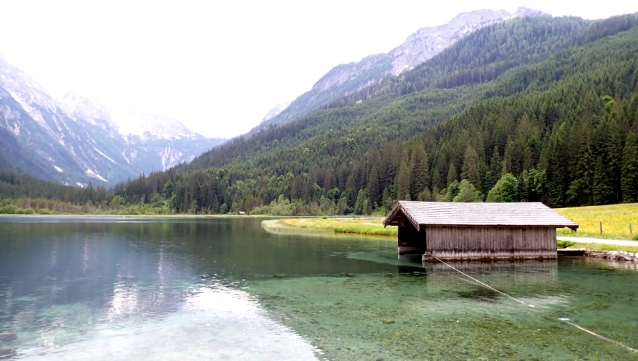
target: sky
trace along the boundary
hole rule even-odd
[[[336,65],[360,60],[368,55],[387,52],[401,43],[419,28],[445,24],[461,12],[483,9],[515,11],[520,5],[558,16],[569,15],[595,19],[638,11],[638,1],[591,1],[523,0],[519,1],[489,0],[476,1],[464,0],[433,1],[427,0],[358,1],[346,0],[276,0],[142,1],[0,0],[0,54],[5,60],[28,73],[54,95],[59,96],[69,91],[94,99],[108,107],[132,107],[141,111],[175,118],[194,131],[209,137],[229,138],[246,132],[259,123],[269,110],[283,102],[289,102],[310,89],[317,80]]]

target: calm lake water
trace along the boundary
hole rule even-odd
[[[467,264],[459,266],[470,275],[536,307],[531,308],[483,288],[442,265],[422,265],[419,257],[397,257],[395,239],[319,235],[306,232],[265,231],[260,218],[167,219],[47,217],[0,217],[0,359],[41,360],[315,360],[638,360],[637,354],[595,337],[559,320],[568,317],[572,322],[631,347],[638,348],[638,273],[635,266],[579,259],[540,263]]]

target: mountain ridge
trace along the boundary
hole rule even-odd
[[[190,161],[202,152],[222,143],[222,139],[206,138],[187,129],[182,123],[170,118],[144,115],[144,122],[132,132],[122,132],[125,128],[116,122],[108,109],[95,101],[75,94],[68,94],[60,99],[55,99],[25,72],[10,64],[0,57],[0,148],[4,157],[4,168],[22,171],[42,179],[50,180],[65,184],[84,185],[91,181],[100,183],[114,183],[152,171],[162,171],[181,163]]]
[[[309,91],[301,95],[286,108],[274,117],[264,120],[246,135],[251,136],[260,131],[296,120],[333,100],[361,89],[367,86],[378,82],[384,78],[398,75],[413,68],[434,56],[463,37],[481,28],[494,23],[516,18],[535,16],[552,16],[540,11],[520,7],[513,14],[506,10],[479,10],[460,13],[449,22],[443,25],[421,28],[406,38],[404,42],[387,53],[370,55],[357,62],[352,62],[335,66],[318,80]]]

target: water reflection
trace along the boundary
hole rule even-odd
[[[192,289],[180,309],[163,317],[140,321],[123,323],[106,327],[102,325],[76,342],[53,348],[44,345],[20,350],[20,358],[26,360],[43,360],[55,357],[67,360],[138,360],[192,360],[215,359],[248,360],[260,359],[279,360],[314,360],[314,348],[287,328],[269,319],[254,299],[244,292],[221,287]]]
[[[230,289],[223,284],[239,286],[238,282],[223,276],[240,268],[248,268],[243,260],[233,260],[228,251],[229,241],[220,230],[229,227],[222,222],[177,222],[173,220],[161,222],[89,219],[76,219],[67,223],[46,222],[37,224],[0,218],[0,358],[49,359],[53,356],[63,359],[206,359],[224,357],[235,359],[256,359],[265,355],[274,359],[313,359],[313,348],[288,329],[269,320],[256,301],[243,291]]]
[[[535,263],[460,264],[465,273],[537,307],[531,308],[483,288],[443,265],[421,263],[420,257],[397,257],[395,241],[330,235],[306,237],[293,233],[266,233],[258,220],[248,218],[193,220],[87,220],[54,224],[49,217],[43,225],[0,218],[0,353],[13,352],[26,359],[220,359],[361,359],[410,360],[491,359],[625,360],[633,356],[617,346],[578,332],[557,320],[565,316],[582,326],[636,348],[638,321],[634,308],[638,272],[602,261],[575,260]],[[314,353],[307,341],[325,351]]]

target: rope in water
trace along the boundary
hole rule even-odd
[[[467,277],[478,284],[486,288],[503,295],[524,305],[534,308],[535,306],[527,303],[506,293],[501,291],[482,282],[472,277],[458,269],[447,263],[430,253],[425,253],[432,257],[441,263],[452,269],[457,272]],[[594,336],[623,348],[627,350],[638,354],[638,349],[633,348],[622,343],[608,338],[604,336],[598,334],[579,325],[572,322],[567,318],[559,318],[559,320],[564,322],[578,329]]]
[[[506,293],[501,291],[482,282],[474,278],[454,267],[448,264],[430,253],[428,253],[429,255],[445,265],[467,277],[480,285],[486,288],[503,295],[524,305],[534,308],[535,306],[527,303]]]
[[[619,342],[598,334],[581,326],[571,322],[566,318],[560,318],[559,320],[564,322],[574,327],[583,331],[599,338],[606,341],[621,347],[625,349],[638,354],[638,350]]]

